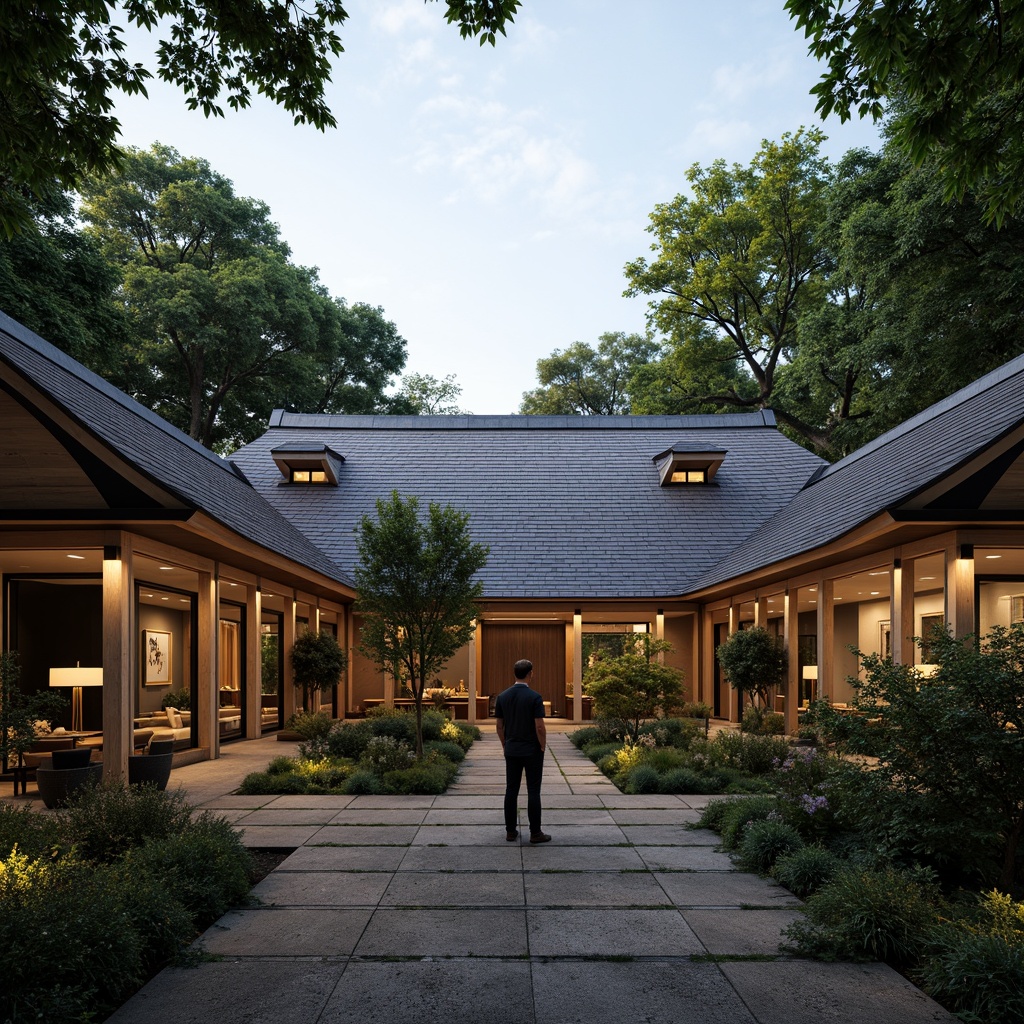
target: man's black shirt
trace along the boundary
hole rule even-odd
[[[536,730],[535,719],[544,717],[544,707],[542,695],[524,683],[517,683],[504,691],[497,697],[495,705],[495,717],[503,719],[505,734],[505,756],[510,757],[528,757],[539,753],[541,749]]]

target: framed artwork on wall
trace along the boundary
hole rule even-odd
[[[1010,597],[1010,625],[1024,622],[1024,595],[1015,595]]]
[[[143,685],[168,685],[171,681],[171,632],[147,629],[142,631],[142,640],[141,657],[143,669]]]
[[[930,665],[933,661],[931,646],[931,641],[934,637],[933,632],[936,627],[945,628],[945,617],[941,614],[921,615],[921,637],[922,641],[920,651],[921,663]]]

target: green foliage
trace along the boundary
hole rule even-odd
[[[602,334],[596,350],[586,343],[576,342],[563,351],[556,349],[551,356],[537,360],[537,376],[540,387],[523,395],[519,413],[541,415],[617,415],[630,413],[630,382],[634,368],[649,362],[660,353],[660,346],[649,338],[636,334],[628,335],[615,332]]]
[[[388,772],[407,768],[415,758],[415,754],[404,741],[397,740],[390,736],[374,736],[368,743],[359,761],[359,767],[381,776]]]
[[[400,794],[413,794],[436,795],[444,792],[457,773],[458,766],[442,757],[436,756],[416,763],[407,768],[385,772],[383,776],[383,787],[385,792]]]
[[[447,375],[441,380],[429,374],[404,374],[397,398],[409,404],[409,413],[420,415],[469,415],[458,407],[457,400],[463,389],[457,382],[454,374]],[[396,408],[396,412],[402,411]]]
[[[465,752],[459,744],[445,740],[427,741],[424,745],[424,751],[426,757],[434,752],[455,764],[459,764],[465,759]]]
[[[665,794],[713,794],[723,792],[728,784],[727,777],[722,773],[714,771],[704,772],[697,772],[689,768],[673,768],[665,772],[661,777],[658,791]]]
[[[359,598],[356,607],[363,618],[360,649],[373,662],[410,686],[416,703],[416,754],[422,756],[422,703],[425,690],[452,656],[472,639],[483,585],[474,579],[487,562],[488,548],[471,540],[468,514],[430,502],[426,523],[421,520],[417,498],[404,499],[395,490],[389,498],[376,501],[376,520],[366,515],[361,520],[357,544],[359,559],[354,575]]]
[[[938,667],[933,676],[923,680],[912,668],[893,665],[873,655],[863,657],[866,677],[853,703],[862,713],[847,726],[847,746],[855,752],[870,749],[879,757],[875,769],[859,773],[844,790],[847,814],[896,857],[925,859],[954,878],[973,876],[1009,892],[1013,886],[1020,835],[1024,826],[1024,699],[1024,625],[1008,629],[997,627],[978,644],[971,638],[960,641],[942,633],[930,639],[931,655]]]
[[[704,736],[704,727],[694,719],[682,717],[670,717],[642,726],[639,731],[639,737],[648,736],[653,737],[659,747],[669,746],[682,750],[688,750],[693,740],[698,736]]]
[[[586,752],[586,748],[599,744],[610,743],[613,739],[604,728],[598,725],[583,727],[568,734],[569,741],[579,750]]]
[[[313,269],[294,265],[265,204],[235,195],[233,184],[201,159],[183,157],[172,148],[156,144],[147,151],[128,149],[116,169],[87,179],[81,186],[83,219],[104,257],[123,271],[122,294],[132,334],[125,347],[90,367],[208,447],[231,448],[256,438],[274,406],[338,412],[367,412],[386,405],[385,388],[405,363],[405,342],[379,309],[330,297]]]
[[[636,743],[643,720],[670,713],[683,690],[679,670],[659,664],[655,659],[658,655],[671,650],[671,645],[664,641],[653,639],[647,634],[636,634],[635,648],[616,657],[597,657],[584,674],[584,690],[594,699],[594,714],[609,727],[618,731],[628,743]]]
[[[840,859],[830,850],[818,845],[811,845],[799,848],[788,854],[778,858],[771,869],[772,876],[783,886],[799,897],[806,898],[832,879],[840,868]]]
[[[735,801],[729,800],[711,800],[704,808],[698,821],[698,827],[721,833],[726,813]]]
[[[790,748],[784,739],[767,736],[748,736],[737,733],[723,731],[702,746],[703,751],[707,759],[715,765],[735,768],[752,775],[768,775],[786,758]]]
[[[178,691],[171,691],[164,695],[161,701],[161,706],[164,710],[169,707],[187,711],[191,709],[191,693],[187,690],[183,689]]]
[[[292,772],[272,774],[266,771],[246,774],[239,787],[238,792],[243,795],[298,794],[306,792],[306,784]]]
[[[312,694],[329,690],[338,683],[347,664],[347,656],[330,633],[323,631],[318,632],[307,628],[296,638],[291,654],[295,683],[302,691],[302,706],[310,710]]]
[[[716,655],[733,688],[743,694],[765,701],[771,689],[781,684],[784,677],[786,662],[785,652],[780,640],[761,626],[734,632],[728,639],[716,649]]]
[[[69,804],[59,813],[65,834],[76,846],[80,856],[91,861],[110,863],[123,858],[130,849],[143,846],[148,842],[169,838],[186,832],[192,820],[192,809],[181,792],[160,791],[152,787],[131,787],[124,783],[108,782],[96,787],[86,787],[77,791]]]
[[[627,770],[624,791],[633,794],[659,793],[661,776],[660,776],[656,768],[650,765],[641,763]]]
[[[974,188],[984,200],[987,218],[999,225],[1018,211],[1023,193],[1024,151],[1019,132],[1019,111],[1024,94],[1019,56],[1024,38],[1024,14],[1016,6],[981,0],[919,0],[895,5],[856,0],[787,0],[786,7],[810,41],[810,52],[828,66],[813,91],[822,117],[835,112],[843,121],[855,113],[878,120],[888,111],[887,135],[917,166],[929,165],[940,171],[946,198],[960,200]]]
[[[374,734],[374,727],[369,719],[350,722],[337,722],[324,739],[301,744],[299,750],[301,756],[313,759],[323,756],[357,759],[361,756],[367,744]]]
[[[266,774],[273,775],[284,775],[292,773],[295,769],[297,764],[297,759],[284,755],[280,755],[272,758],[266,770]]]
[[[781,811],[786,820],[798,830],[805,839],[826,838],[833,830],[840,793],[838,778],[846,767],[836,757],[821,753],[814,748],[791,748],[784,760],[776,762],[776,769],[771,778],[778,791]]]
[[[945,921],[932,933],[930,949],[917,977],[929,993],[964,1020],[1018,1024],[1024,1020],[1024,906],[1004,894],[991,892],[978,895],[975,904],[962,916]]]
[[[148,873],[159,880],[188,911],[198,928],[205,928],[232,907],[242,902],[248,894],[251,859],[233,827],[223,818],[205,812],[193,819],[188,828],[180,835],[149,842],[143,846],[129,850],[124,860],[126,873]]]
[[[723,847],[729,851],[738,849],[746,829],[753,822],[767,820],[778,815],[778,802],[773,797],[761,796],[753,796],[737,799],[728,803],[721,813],[721,826],[720,831]]]
[[[359,769],[352,774],[347,781],[345,788],[346,793],[354,795],[373,795],[382,793],[384,789],[381,778],[374,772],[367,769]]]
[[[782,857],[793,854],[804,846],[803,840],[795,828],[780,820],[754,821],[743,830],[738,849],[741,862],[744,867],[762,873],[770,872],[777,861]]]
[[[59,819],[53,815],[43,815],[36,813],[25,807],[19,808],[7,802],[0,802],[0,858],[6,857],[17,845],[21,853],[26,854],[33,858],[47,857],[63,843],[64,837]]]
[[[741,725],[741,732],[764,735],[783,735],[785,731],[785,715],[778,713],[765,711],[765,709],[748,705],[744,710]]]
[[[880,960],[896,965],[910,964],[924,949],[938,917],[938,894],[930,880],[920,872],[910,872],[889,868],[870,870],[844,868],[809,898],[804,908],[808,920],[795,922],[783,931],[799,953],[819,959]]]
[[[50,721],[67,706],[66,700],[58,694],[51,692],[43,692],[32,695],[24,695],[18,687],[20,675],[17,651],[7,650],[0,653],[0,765],[4,771],[9,764],[17,763],[21,755],[31,747],[37,736],[36,721]]]
[[[286,728],[298,734],[306,742],[315,742],[324,740],[334,725],[333,721],[328,713],[323,711],[312,712],[301,710],[289,717],[285,724]]]

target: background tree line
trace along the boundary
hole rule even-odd
[[[951,199],[944,172],[932,165],[917,166],[891,138],[879,153],[854,149],[833,166],[820,154],[821,132],[803,129],[776,142],[765,142],[749,165],[694,165],[687,173],[689,192],[657,206],[650,216],[651,254],[626,265],[627,295],[650,295],[647,336],[603,334],[596,346],[578,342],[537,362],[538,387],[523,396],[522,413],[653,414],[772,409],[787,434],[828,459],[838,458],[1024,350],[1024,232],[1014,216],[989,217],[988,196],[969,190]]]
[[[147,151],[127,150],[116,170],[85,177],[80,186],[80,210],[69,193],[51,192],[35,204],[33,221],[21,232],[0,242],[0,308],[85,364],[208,447],[226,451],[258,437],[274,407],[314,412],[453,412],[460,388],[451,375],[440,381],[429,375],[411,374],[392,390],[406,361],[406,342],[380,307],[331,296],[314,269],[294,264],[265,203],[236,195],[232,183],[203,161],[157,144]]]

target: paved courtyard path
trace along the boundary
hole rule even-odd
[[[260,904],[223,916],[199,941],[210,957],[193,969],[165,969],[109,1020],[115,1024],[399,1024],[428,1021],[458,1024],[916,1024],[956,1020],[886,965],[818,964],[779,955],[779,930],[797,915],[798,899],[768,880],[737,870],[711,832],[687,829],[709,797],[623,796],[559,733],[551,733],[544,780],[544,827],[554,838],[548,845],[505,842],[501,806],[505,772],[497,738],[487,732],[470,752],[455,784],[442,796],[243,797],[224,794],[224,766],[242,753],[174,772],[194,799],[231,817],[251,847],[296,848],[254,891]],[[264,743],[262,765],[278,750]]]

